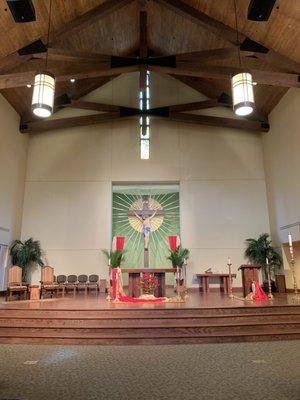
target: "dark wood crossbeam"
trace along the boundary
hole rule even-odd
[[[80,72],[71,72],[70,70],[62,69],[49,70],[54,71],[56,82],[62,82],[67,81],[73,78],[77,80],[82,79],[88,79],[102,77],[110,77],[110,76],[139,71],[139,66],[133,65],[135,66],[124,66],[126,67],[100,69],[100,68],[95,69],[91,69],[84,70]],[[33,84],[34,77],[37,71],[27,71],[23,72],[8,74],[0,74],[0,89],[6,89],[16,87],[23,87],[30,83]]]
[[[71,99],[70,103],[65,105],[67,106],[66,107],[91,110],[103,112],[117,112],[121,111],[119,106],[104,104],[100,103],[92,102],[77,100],[73,100]]]
[[[269,124],[265,122],[254,121],[243,119],[239,119],[219,117],[203,115],[199,115],[187,114],[179,112],[170,112],[169,119],[174,121],[186,123],[214,126],[233,128],[236,129],[266,132],[269,130]]]
[[[54,119],[42,120],[44,121],[21,122],[20,129],[20,133],[32,133],[43,132],[51,130],[62,129],[81,126],[86,126],[91,125],[108,122],[114,120],[119,120],[120,116],[119,112],[109,112],[111,113],[96,114],[85,116],[74,117],[70,118]]]
[[[107,65],[110,61],[110,56],[91,52],[87,52],[71,50],[55,47],[49,47],[48,53],[37,53],[32,55],[32,59],[45,59],[47,55],[47,57],[52,60],[70,62],[83,63],[102,64]]]
[[[127,60],[125,66],[113,66],[113,60],[115,61],[116,57],[112,57],[111,66],[102,66],[102,68],[98,68],[89,69],[78,72],[72,72],[64,70],[54,70],[57,82],[67,81],[72,78],[79,79],[84,79],[110,76],[125,73],[135,72],[145,68],[152,71],[172,75],[189,76],[223,80],[230,78],[233,74],[245,71],[241,68],[221,66],[214,66],[201,64],[194,66],[185,67],[185,66],[168,67],[157,65],[147,65],[150,59],[143,60],[132,59],[132,66],[128,58],[122,58],[122,62],[114,65],[122,65],[123,59]],[[300,75],[288,73],[251,69],[248,69],[252,74],[254,81],[259,84],[263,84],[275,86],[288,87],[300,87]],[[0,74],[0,89],[5,89],[9,88],[26,86],[30,82],[32,85],[36,70],[9,74]]]
[[[222,101],[218,99],[208,99],[210,100],[206,100],[197,102],[189,103],[178,105],[173,105],[169,107],[171,112],[175,112],[192,111],[211,108],[220,106],[224,106],[227,107],[232,105],[230,104]]]
[[[208,100],[197,104],[193,103],[156,108],[145,111],[136,108],[132,108],[88,102],[78,101],[73,101],[73,106],[75,107],[99,111],[108,111],[101,114],[96,114],[71,118],[53,119],[38,121],[22,122],[19,130],[23,133],[33,133],[46,131],[60,129],[104,123],[110,121],[117,121],[121,119],[136,118],[143,115],[150,115],[156,118],[162,118],[165,120],[195,124],[225,127],[265,132],[269,130],[269,125],[267,121],[263,122],[241,119],[226,118],[203,115],[187,114],[180,111],[188,111],[205,108],[212,107],[219,104],[218,100],[213,101]],[[72,100],[69,105],[72,106]]]
[[[189,76],[214,79],[221,79],[221,80],[230,78],[234,74],[240,72],[244,72],[244,69],[233,67],[200,65],[195,68],[189,67],[190,68],[178,67],[174,68],[168,67],[154,66],[152,65],[147,67],[150,71],[163,73],[173,75]],[[259,84],[263,84],[275,86],[288,87],[300,87],[300,77],[298,74],[294,74],[261,70],[253,69],[247,69],[251,73],[255,82]]]
[[[240,46],[248,37],[239,31],[239,40],[237,40],[236,30],[213,18],[195,8],[180,0],[152,0],[167,7],[176,13],[188,19],[206,29],[235,46]],[[255,41],[249,38],[254,43],[256,43],[264,48],[264,53],[256,52],[256,55],[259,59],[262,53],[265,61],[267,60],[269,56],[273,59],[270,63],[275,59],[285,67],[288,65],[290,71],[300,73],[300,64],[277,52],[266,47],[264,43]]]

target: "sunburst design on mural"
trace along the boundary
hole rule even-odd
[[[112,236],[125,236],[125,246],[126,250],[124,266],[131,267],[143,267],[143,254],[144,240],[142,232],[142,223],[136,216],[128,216],[128,212],[132,210],[142,210],[143,195],[141,193],[135,194],[133,189],[133,193],[113,193],[113,223]],[[168,252],[168,235],[180,235],[179,214],[179,192],[155,194],[149,194],[145,192],[144,194],[149,196],[149,208],[155,210],[163,210],[165,215],[154,216],[151,220],[152,229],[150,243],[150,267],[165,267],[169,265],[166,259]]]
[[[140,219],[134,216],[129,216],[128,218],[129,222],[132,227],[132,228],[141,233],[143,230],[143,225]],[[157,230],[162,224],[164,219],[164,216],[160,215],[156,216],[156,214],[150,221],[151,228],[151,232],[153,232]],[[164,210],[160,203],[156,200],[152,198],[149,198],[149,209],[154,211],[153,212],[160,210]],[[141,197],[139,200],[135,201],[132,205],[129,210],[135,211],[139,211],[143,210],[143,202]]]

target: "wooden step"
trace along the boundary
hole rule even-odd
[[[99,345],[103,346],[138,345],[172,345],[189,344],[224,343],[271,341],[294,340],[300,340],[300,333],[288,334],[278,334],[272,333],[274,334],[256,335],[258,336],[253,335],[219,336],[200,337],[160,338],[104,338],[59,338],[55,337],[50,338],[30,337],[6,337],[0,338],[0,343],[5,344],[30,344],[65,345]]]
[[[11,318],[11,317],[18,318],[37,318],[66,319],[70,318],[77,319],[128,319],[141,318],[145,319],[162,318],[189,318],[202,317],[229,316],[250,315],[254,316],[259,315],[300,315],[300,306],[268,306],[266,307],[217,308],[219,309],[208,308],[200,309],[144,309],[113,309],[105,310],[75,309],[69,310],[63,309],[59,310],[39,309],[22,309],[18,308],[8,309],[0,309],[0,317]]]
[[[145,328],[150,327],[156,328],[167,327],[220,326],[258,325],[300,323],[300,315],[280,315],[237,316],[226,316],[189,318],[166,318],[162,319],[158,318],[148,319],[138,318],[124,319],[105,319],[83,318],[85,319],[71,318],[66,319],[58,318],[16,318],[10,317],[8,318],[0,317],[0,329],[3,327],[26,328],[73,328],[122,328],[126,327],[130,328],[141,327]]]
[[[295,324],[292,323],[288,324],[267,325],[259,326],[255,325],[239,326],[215,326],[203,327],[151,328],[88,328],[18,328],[4,327],[0,329],[0,337],[45,337],[76,338],[116,338],[143,338],[196,337],[219,336],[263,335],[268,334],[300,334],[300,324]]]

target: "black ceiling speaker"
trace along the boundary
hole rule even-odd
[[[276,0],[251,0],[248,9],[248,18],[249,20],[258,21],[267,21],[269,18],[275,4]]]
[[[33,6],[32,0],[7,0],[7,3],[15,21],[15,22],[20,23],[31,22],[36,20],[36,17],[34,5]]]

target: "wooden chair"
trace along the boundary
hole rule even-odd
[[[77,287],[77,276],[75,275],[68,275],[67,280],[66,287],[66,291],[73,290],[73,295],[75,295]]]
[[[90,275],[89,276],[89,280],[87,284],[89,292],[92,289],[96,289],[96,293],[98,291],[99,287],[98,283],[99,279],[99,276],[94,274]]]
[[[19,298],[21,299],[21,294],[23,294],[24,301],[27,297],[27,293],[28,289],[26,285],[22,283],[22,268],[18,266],[11,266],[8,271],[8,283],[6,295],[6,300],[11,300],[14,293],[15,294],[19,294]]]
[[[82,288],[83,289],[85,290],[85,294],[87,294],[87,287],[88,289],[87,284],[88,276],[83,274],[84,275],[79,275],[78,278],[77,288],[79,292]]]
[[[41,288],[40,297],[43,298],[45,293],[50,292],[51,297],[53,297],[53,293],[58,293],[59,288],[56,282],[54,282],[54,270],[55,269],[50,266],[43,266],[41,270]]]

